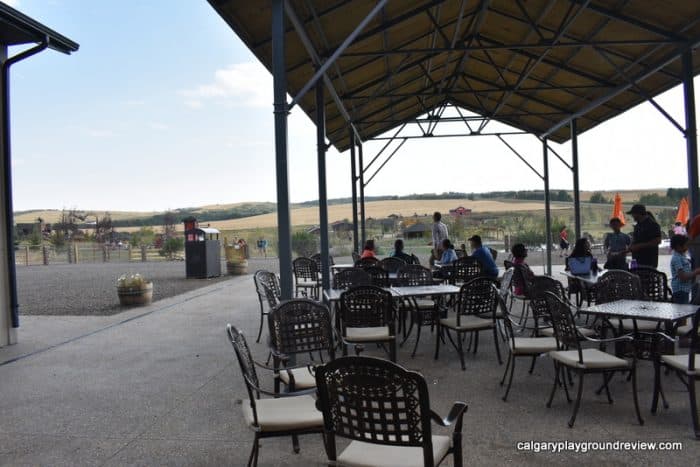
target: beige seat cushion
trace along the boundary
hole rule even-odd
[[[423,451],[421,447],[405,447],[375,444],[357,441],[352,441],[348,446],[338,457],[338,465],[353,467],[423,467]],[[434,465],[438,465],[439,461],[446,455],[451,446],[451,438],[447,436],[432,436]]]
[[[577,329],[582,336],[591,337],[595,335],[595,330],[589,328],[581,327],[577,327]],[[554,330],[551,326],[547,328],[543,328],[539,329],[539,333],[544,336],[550,337],[554,337]]]
[[[434,308],[435,307],[435,303],[433,300],[429,299],[416,299],[416,303],[418,307],[419,310],[430,310]]]
[[[637,320],[637,327],[638,331],[645,332],[652,332],[656,331],[658,323],[655,321],[641,320]],[[634,320],[630,319],[623,319],[619,320],[622,324],[623,329],[626,331],[634,331]]]
[[[629,367],[629,363],[625,360],[597,349],[582,349],[583,362],[583,366],[579,362],[578,350],[553,351],[548,354],[554,359],[570,367],[589,369],[611,369],[618,368],[623,369]]]
[[[347,341],[358,342],[363,342],[384,341],[393,339],[394,337],[389,334],[389,328],[384,326],[385,327],[347,327],[345,331],[345,337]]]
[[[300,287],[316,287],[318,286],[318,282],[317,280],[305,279],[299,279],[297,282],[297,286]]]
[[[256,400],[256,404],[258,419],[258,427],[262,432],[283,431],[293,429],[321,428],[323,424],[322,413],[316,409],[315,401],[310,395]],[[255,429],[253,413],[249,400],[242,400],[242,409],[245,421],[250,426]]]
[[[310,371],[308,367],[302,368],[297,368],[290,370],[294,376],[295,388],[297,390],[312,388],[316,386],[316,382],[315,377]],[[288,370],[280,370],[280,379],[284,384],[288,385],[290,380]]]
[[[556,339],[552,337],[539,337],[533,338],[521,337],[517,337],[512,340],[514,341],[509,340],[509,346],[515,355],[534,355],[552,351],[557,349]],[[513,341],[514,343],[515,348],[513,348]]]
[[[688,372],[688,354],[681,355],[662,355],[661,360],[668,365],[673,368],[684,372]],[[695,353],[695,365],[696,369],[693,373],[698,373],[698,369],[700,366],[700,354]]]
[[[490,318],[482,318],[471,315],[462,315],[460,321],[460,326],[457,328],[457,317],[453,316],[445,319],[440,319],[440,324],[450,329],[471,331],[489,329],[493,328],[494,324]]]

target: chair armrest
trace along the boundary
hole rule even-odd
[[[653,336],[658,336],[671,342],[675,342],[676,339],[668,335],[663,332],[659,331],[655,331],[653,334],[655,335]]]
[[[529,326],[523,325],[525,324],[520,324],[512,319],[509,313],[505,315],[510,322],[512,327],[513,326],[519,329],[528,330],[533,330],[540,329],[539,327]]]
[[[432,410],[430,411],[431,419],[440,426],[447,427],[455,424],[454,432],[461,432],[462,428],[462,421],[464,413],[467,411],[468,407],[466,403],[462,402],[455,402],[447,416],[442,418]]]
[[[269,391],[262,388],[255,384],[246,376],[244,376],[247,383],[257,392],[274,397],[293,397],[297,396],[315,394],[317,390],[316,388],[311,388],[303,390],[294,391],[288,392],[279,392]]]

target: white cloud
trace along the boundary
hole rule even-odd
[[[180,95],[186,98],[185,105],[195,108],[201,107],[206,100],[218,100],[234,106],[257,107],[264,107],[271,106],[273,101],[272,92],[272,78],[268,71],[258,62],[246,62],[234,64],[224,69],[217,70],[214,74],[214,79],[211,83],[200,85],[194,88],[180,91]]]

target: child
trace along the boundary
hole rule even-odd
[[[688,304],[690,300],[690,293],[695,277],[700,275],[700,268],[693,269],[692,271],[690,261],[686,254],[688,249],[688,238],[683,235],[673,235],[670,240],[670,246],[673,251],[670,264],[671,274],[672,302],[679,304]]]
[[[364,248],[361,254],[361,259],[368,258],[376,258],[375,247],[375,243],[373,239],[370,239],[365,242]]]
[[[604,246],[607,257],[607,260],[604,266],[605,269],[618,269],[627,270],[626,257],[626,252],[631,242],[631,238],[626,234],[620,231],[622,224],[619,218],[615,217],[610,220],[609,225],[613,232],[606,235],[604,242]]]
[[[530,270],[529,265],[524,261],[527,256],[527,249],[523,243],[514,244],[511,250],[513,260],[512,262],[514,266],[517,265],[521,266],[524,273],[528,277],[525,279],[531,279],[535,274]],[[513,277],[514,294],[520,296],[524,294],[524,285],[522,282],[522,278],[516,273]]]
[[[572,270],[571,264],[574,260],[585,264],[584,258],[591,257],[590,264],[590,273],[598,273],[597,259],[593,255],[591,251],[591,245],[588,239],[584,237],[577,240],[572,251],[571,255],[567,258],[565,270],[568,271]],[[574,275],[578,273],[574,271]]]

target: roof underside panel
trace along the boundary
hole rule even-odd
[[[682,66],[678,58],[684,50],[692,50],[694,76],[700,71],[700,1],[620,0],[608,1],[568,0],[391,0],[369,23],[351,45],[328,70],[327,75],[363,141],[370,139],[450,102],[473,112],[538,135],[548,134],[555,141],[564,142],[571,136],[568,126],[559,124],[588,109],[577,121],[581,133],[682,82]],[[305,33],[322,60],[330,56],[378,3],[371,0],[289,0],[288,4],[303,24]],[[208,0],[260,61],[271,71],[271,1]],[[314,75],[314,64],[290,20],[286,24],[286,69],[289,95],[295,96]],[[325,96],[328,139],[341,152],[349,147],[349,125],[328,91]],[[311,91],[300,100],[300,107],[313,119],[316,103]]]
[[[39,43],[45,40],[49,48],[68,54],[78,50],[79,45],[71,40],[0,1],[0,44],[7,46],[11,46],[32,43]]]

